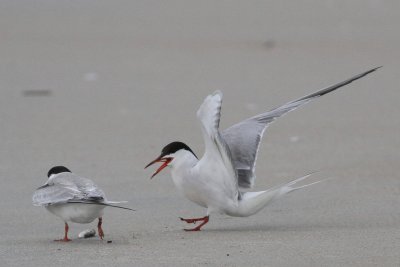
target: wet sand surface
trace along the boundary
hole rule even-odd
[[[14,1],[0,1],[0,137],[1,225],[0,254],[2,266],[228,266],[400,266],[400,255],[399,98],[400,3],[395,1],[242,1]],[[328,181],[289,195],[275,202],[254,216],[243,219],[214,214],[202,232],[186,233],[178,217],[204,216],[205,210],[178,195],[167,170],[150,180],[152,170],[143,170],[144,166],[158,155],[162,147],[172,141],[181,140],[201,155],[204,149],[196,111],[206,95],[218,89],[224,93],[221,128],[380,65],[385,66],[376,72],[281,118],[269,128],[262,142],[258,159],[255,191],[263,190],[313,171],[320,171],[314,179],[334,178]],[[70,236],[75,240],[66,244],[51,241],[63,235],[63,223],[44,209],[31,206],[33,190],[45,182],[48,169],[61,163],[76,173],[94,180],[112,200],[127,200],[136,213],[106,208],[104,218],[105,242],[97,238],[77,240],[78,233],[95,225],[70,224]]]

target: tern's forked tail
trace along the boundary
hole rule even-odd
[[[83,200],[72,200],[67,202],[67,203],[74,204],[79,204],[96,205],[105,206],[122,209],[133,211],[137,211],[136,210],[129,208],[121,206],[115,205],[115,204],[128,202],[126,201],[112,201],[102,202],[98,202]]]
[[[299,186],[295,185],[313,175],[311,173],[285,184],[277,186],[265,191],[253,192],[243,192],[240,200],[237,207],[233,210],[228,211],[227,214],[231,216],[246,217],[254,214],[258,212],[274,200],[284,195],[293,191],[307,187],[319,183],[325,180],[322,180]]]

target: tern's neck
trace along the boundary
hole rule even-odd
[[[172,169],[172,171],[187,170],[193,168],[194,164],[195,166],[199,160],[190,152],[186,150],[182,150],[175,154],[174,160],[173,160],[171,165]]]
[[[176,153],[174,159],[171,163],[171,176],[173,181],[179,192],[184,194],[187,190],[186,189],[187,183],[187,179],[193,178],[192,173],[193,167],[197,164],[198,160],[192,153],[185,150],[186,151],[180,151]]]
[[[173,161],[172,161],[170,165],[172,169],[171,171],[172,171],[173,176],[177,174],[178,175],[184,175],[189,171],[197,164],[198,160],[191,152],[184,150],[183,150],[176,153]]]

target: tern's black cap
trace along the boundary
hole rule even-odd
[[[189,146],[182,142],[176,141],[165,146],[162,150],[161,157],[171,154],[172,154],[182,149],[186,150],[190,152],[197,158],[196,154],[191,150]]]
[[[54,166],[56,167],[52,167],[48,172],[47,176],[49,177],[54,174],[58,174],[64,172],[72,172],[69,169],[63,166]]]

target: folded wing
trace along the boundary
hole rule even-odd
[[[40,206],[44,206],[52,204],[72,202],[73,201],[98,202],[101,203],[105,201],[105,195],[103,191],[99,188],[90,180],[76,175],[72,173],[60,173],[49,179],[46,184],[38,188],[34,193],[32,199],[34,205]]]

